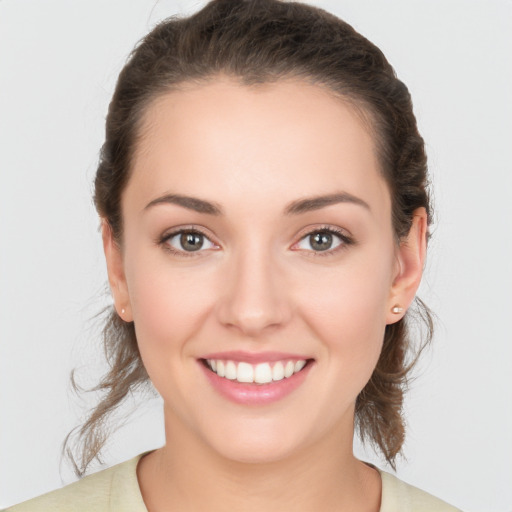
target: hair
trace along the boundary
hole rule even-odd
[[[106,121],[106,133],[95,180],[94,202],[100,217],[108,223],[116,243],[122,245],[121,197],[128,181],[145,111],[154,100],[186,83],[202,83],[225,75],[245,85],[273,82],[287,78],[304,80],[325,88],[362,111],[369,122],[374,138],[382,174],[390,189],[393,227],[398,244],[409,233],[414,211],[421,207],[426,208],[429,224],[431,220],[426,158],[423,139],[419,134],[409,92],[379,49],[345,22],[325,11],[305,4],[275,0],[213,0],[195,14],[187,18],[172,17],[158,24],[134,49],[119,76]],[[402,408],[409,373],[422,348],[414,352],[406,314],[405,318],[386,326],[381,355],[371,378],[357,398],[355,408],[355,420],[361,439],[379,449],[392,468],[404,442],[405,432]],[[76,433],[81,441],[77,464],[70,449],[66,448],[78,475],[83,474],[92,460],[98,457],[107,439],[106,421],[131,392],[150,383],[140,356],[133,322],[125,323],[111,306],[103,331],[104,346],[110,369],[93,390],[102,392],[102,399]],[[432,320],[428,309],[418,298],[416,304],[427,329],[425,345],[432,335]]]

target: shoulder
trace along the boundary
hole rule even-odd
[[[120,510],[124,510],[136,512],[147,512],[139,489],[136,473],[137,464],[143,453],[130,460],[112,467],[85,477],[78,481],[57,490],[8,508],[5,512],[45,512],[49,511],[58,512],[102,512]]]
[[[382,490],[381,507],[380,512],[460,512],[460,510],[433,496],[417,488],[402,481],[396,477],[386,472],[379,470],[382,481]]]

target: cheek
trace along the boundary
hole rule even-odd
[[[312,281],[306,283],[300,294],[303,299],[300,307],[309,326],[317,338],[323,341],[324,347],[331,355],[335,355],[337,363],[343,366],[345,373],[365,382],[372,372],[380,354],[386,325],[388,300],[392,278],[393,257],[380,258],[377,251],[364,258],[354,258],[353,263],[333,267],[327,272],[317,273]]]
[[[168,404],[186,403],[188,394],[195,383],[187,379],[191,372],[184,369],[191,370],[196,364],[198,334],[208,316],[212,299],[212,285],[205,282],[207,276],[198,275],[191,281],[190,270],[185,269],[181,271],[165,263],[158,262],[153,259],[150,264],[140,264],[131,268],[127,265],[130,297],[138,346],[143,363],[153,384]]]
[[[130,298],[138,341],[142,352],[149,352],[146,348],[154,350],[155,357],[161,357],[166,351],[174,353],[187,348],[186,341],[192,339],[208,313],[212,286],[208,284],[208,277],[199,272],[194,271],[194,279],[190,279],[190,269],[181,269],[170,266],[165,257],[147,257],[142,253],[126,264]]]

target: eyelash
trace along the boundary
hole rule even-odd
[[[196,234],[202,236],[213,244],[218,245],[211,241],[210,237],[201,230],[194,226],[190,226],[177,229],[169,233],[164,234],[157,242],[167,251],[172,254],[179,257],[193,257],[199,255],[195,253],[205,252],[200,250],[196,251],[190,251],[178,250],[171,246],[168,242],[173,238],[178,235],[185,233],[190,234]]]
[[[320,233],[325,233],[333,235],[341,240],[341,243],[333,249],[329,249],[322,251],[317,251],[311,250],[307,251],[312,257],[323,257],[332,255],[344,250],[349,246],[355,244],[355,240],[339,229],[329,226],[322,226],[307,232],[300,237],[299,241],[293,244],[295,246],[308,237]],[[210,243],[215,244],[206,233],[194,226],[177,229],[169,233],[164,234],[157,242],[160,245],[167,251],[176,256],[181,257],[197,257],[203,250],[193,251],[177,250],[168,244],[169,240],[184,233],[195,234],[202,236],[207,239]]]
[[[296,245],[306,238],[319,233],[325,233],[333,235],[341,240],[341,243],[333,249],[329,249],[322,251],[313,251],[315,250],[308,251],[308,254],[313,257],[325,257],[334,255],[341,251],[346,250],[350,246],[355,244],[355,240],[340,229],[330,226],[321,226],[309,231],[300,237],[299,241],[294,244],[294,246]]]

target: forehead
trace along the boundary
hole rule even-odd
[[[242,85],[226,77],[203,84],[189,84],[160,96],[149,106],[144,115],[132,167],[132,175],[126,193],[130,197],[130,189],[137,189],[137,197],[148,201],[163,193],[171,192],[209,198],[221,202],[243,198],[249,206],[271,208],[272,204],[307,196],[343,191],[360,196],[367,202],[378,202],[377,207],[388,208],[389,198],[387,187],[381,175],[372,134],[362,113],[352,104],[339,98],[322,87],[297,80],[285,80],[253,86]]]

